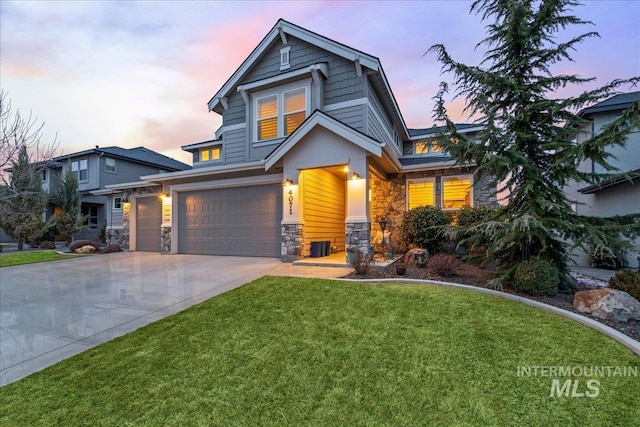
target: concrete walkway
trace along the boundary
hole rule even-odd
[[[351,269],[310,266],[294,266],[272,258],[257,258],[175,255],[139,252],[125,252],[3,268],[0,269],[0,386],[17,380],[85,350],[127,333],[265,275],[287,275],[291,276],[333,278],[346,275]]]

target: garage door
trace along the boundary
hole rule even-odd
[[[143,251],[160,252],[161,248],[161,237],[162,209],[162,201],[157,197],[136,198],[136,251]]]
[[[188,254],[200,254],[223,255],[280,257],[281,230],[280,232],[282,186],[278,184],[182,192],[178,196],[178,252]]]

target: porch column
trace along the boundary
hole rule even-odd
[[[303,257],[304,243],[304,223],[301,218],[302,211],[298,180],[294,181],[288,177],[283,184],[283,206],[282,210],[283,214],[281,234],[282,235],[281,248],[281,260],[284,262],[292,262]]]
[[[347,181],[347,212],[345,234],[347,248],[355,248],[359,250],[363,253],[368,253],[370,246],[371,224],[367,214],[368,200],[367,188],[368,178],[366,168],[361,172],[355,171],[356,175],[350,175]],[[363,174],[358,177],[357,174]]]

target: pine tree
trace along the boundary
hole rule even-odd
[[[47,194],[43,191],[40,170],[34,165],[30,163],[26,146],[22,146],[18,153],[16,161],[12,163],[11,174],[8,186],[2,188],[3,210],[0,219],[0,226],[11,236],[18,240],[18,250],[23,250],[25,242],[34,243],[49,231],[53,225],[52,221],[45,222],[43,217],[47,202]]]
[[[580,109],[612,96],[620,86],[639,83],[640,77],[614,80],[597,89],[583,91],[580,95],[564,98],[557,96],[557,91],[566,87],[592,82],[594,78],[552,73],[552,65],[571,59],[570,52],[586,39],[599,36],[597,32],[588,32],[563,42],[558,41],[558,33],[575,25],[591,24],[572,15],[572,8],[580,4],[573,0],[476,0],[470,10],[487,22],[487,37],[478,44],[487,48],[482,62],[476,67],[454,61],[443,45],[433,45],[428,52],[436,54],[444,72],[453,74],[455,82],[455,96],[467,99],[465,111],[486,129],[479,142],[470,141],[457,133],[446,111],[444,97],[450,88],[444,82],[435,100],[434,119],[446,122],[449,136],[441,138],[440,145],[460,163],[476,163],[477,174],[491,177],[496,185],[504,184],[509,191],[508,204],[497,211],[492,218],[471,230],[483,234],[491,242],[485,256],[500,259],[500,275],[492,284],[498,287],[511,278],[525,251],[532,257],[548,260],[559,270],[564,291],[570,287],[569,266],[571,250],[576,246],[588,250],[592,248],[612,254],[630,247],[628,239],[640,235],[640,215],[609,218],[590,218],[575,214],[563,188],[571,182],[592,184],[601,182],[619,172],[610,162],[609,148],[615,145],[624,145],[626,135],[640,124],[640,103],[636,103],[600,133],[578,144],[575,139],[576,131],[587,122],[577,115]],[[600,174],[579,172],[577,165],[587,158],[602,166],[608,173]]]
[[[55,217],[55,222],[58,232],[63,236],[67,245],[71,243],[72,237],[81,231],[85,228],[86,216],[81,216],[81,194],[79,191],[77,178],[70,168],[68,168],[62,178],[60,184],[60,189],[52,196],[52,203],[61,210]]]

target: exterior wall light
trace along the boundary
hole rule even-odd
[[[355,180],[360,179],[360,175],[356,172],[354,171],[351,177],[351,179]]]
[[[284,186],[288,186],[293,185],[293,181],[292,180],[287,178],[284,183]]]

